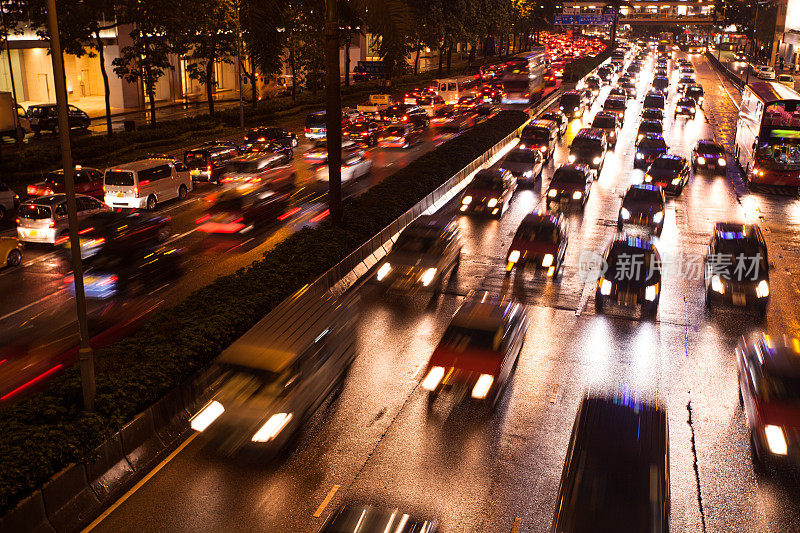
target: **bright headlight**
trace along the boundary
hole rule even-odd
[[[487,204],[488,207],[491,208],[495,207],[497,205],[498,201],[496,198],[493,198],[489,200]]]
[[[613,286],[612,282],[604,278],[600,278],[600,291],[602,295],[606,296],[610,295],[612,290]]]
[[[713,275],[711,278],[711,286],[712,290],[720,294],[724,294],[724,286],[721,279],[718,275]]]
[[[218,401],[211,401],[202,408],[195,416],[190,419],[190,427],[196,431],[202,432],[224,412],[224,408]]]
[[[435,366],[431,368],[421,384],[424,389],[430,391],[434,390],[440,383],[444,376],[444,368],[439,366]]]
[[[542,266],[545,267],[549,267],[553,264],[553,260],[554,258],[552,254],[546,254],[543,258],[542,262]]]
[[[726,166],[726,160],[723,158],[719,158],[718,161],[719,166]]]
[[[779,426],[771,425],[767,425],[764,429],[767,444],[771,452],[776,455],[787,455],[788,449],[783,429]]]
[[[678,178],[676,178],[671,181],[672,186],[673,185],[678,185],[680,183],[680,179]]]
[[[581,199],[582,195],[582,192],[578,191],[575,191],[572,196],[573,200],[577,200]]]
[[[548,192],[548,196],[552,198],[556,197],[558,192],[556,189],[550,189]]]
[[[697,161],[698,164],[703,165],[706,163],[706,159],[702,156],[698,156]]]
[[[292,418],[292,413],[278,413],[271,416],[267,422],[255,433],[251,439],[252,442],[267,442],[275,438],[286,426]]]
[[[640,141],[643,137],[644,139],[644,135],[643,134],[639,134],[637,137],[637,141]]]
[[[644,155],[641,153],[636,153],[636,159],[644,159]]]
[[[695,107],[692,107],[691,106],[690,111],[694,113],[696,111]]]
[[[663,211],[659,211],[652,216],[653,223],[658,224],[662,221],[663,217]]]
[[[462,199],[462,204],[466,205],[470,204],[473,198],[469,194]]]
[[[423,274],[420,279],[424,286],[428,286],[432,282],[435,277],[437,270],[436,268],[428,268]]]
[[[570,154],[568,157],[568,161],[571,163],[573,163],[576,161],[576,157],[574,154]]]
[[[573,111],[578,111],[579,109],[579,107],[574,107]]]
[[[624,220],[628,220],[630,217],[630,213],[628,209],[623,207],[620,210],[620,217]]]
[[[645,299],[648,301],[654,301],[658,293],[658,284],[654,284],[654,285],[647,286],[645,290]]]
[[[520,255],[520,251],[516,250],[512,250],[509,255],[508,260],[510,262],[515,263],[519,261]]]
[[[600,164],[601,160],[601,158],[599,157],[594,157],[592,161],[594,165],[596,165]]]
[[[651,176],[648,174],[647,173],[644,177],[644,182],[648,183],[652,182],[652,176]]]
[[[767,280],[761,280],[756,287],[756,296],[759,298],[766,298],[769,294],[769,286]]]
[[[523,177],[528,178],[532,177],[533,175],[532,171],[528,170],[523,173]]]
[[[471,397],[477,399],[485,399],[493,383],[494,377],[488,374],[481,374],[472,390]]]
[[[376,275],[376,279],[379,281],[383,280],[386,276],[391,270],[391,265],[387,262],[382,265],[378,270]]]

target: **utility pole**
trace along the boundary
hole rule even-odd
[[[4,9],[6,3],[2,2],[0,4],[0,16],[5,34],[5,45],[8,63],[9,73],[11,85],[11,90],[13,98],[13,106],[12,113],[14,118],[17,144],[20,150],[23,146],[23,140],[24,134],[21,127],[16,107],[18,103],[11,57],[10,58],[9,29],[6,23]]]
[[[47,0],[47,18],[50,37],[50,50],[52,59],[58,116],[58,131],[60,140],[67,204],[71,256],[80,339],[79,360],[84,407],[88,411],[93,410],[95,394],[94,356],[89,341],[88,324],[78,229],[74,179],[74,168],[71,152],[68,116],[68,104],[63,59],[60,41],[55,0]]]
[[[237,75],[239,98],[239,118],[240,128],[244,130],[244,109],[242,91],[242,70],[241,47],[240,2],[237,1],[236,6],[237,15],[236,20],[236,44],[237,66]],[[257,89],[255,85],[255,76],[254,74],[252,88],[254,102]]]

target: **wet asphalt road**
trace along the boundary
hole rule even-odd
[[[664,259],[702,257],[716,221],[758,221],[765,230],[772,262],[772,298],[766,320],[730,311],[709,316],[704,310],[702,278],[690,278],[668,265],[664,275],[660,309],[655,322],[622,312],[599,315],[594,312],[594,285],[578,278],[578,259],[583,250],[601,251],[614,235],[621,194],[629,184],[640,182],[643,172],[631,169],[641,99],[652,76],[648,70],[640,75],[639,102],[630,103],[618,146],[609,156],[583,213],[570,212],[569,246],[563,275],[557,281],[538,278],[529,272],[504,275],[505,253],[519,221],[531,210],[543,208],[542,185],[518,192],[502,221],[459,218],[465,242],[461,266],[440,297],[386,298],[374,283],[361,287],[362,319],[359,331],[359,355],[341,394],[325,403],[309,422],[286,457],[263,465],[222,458],[194,437],[146,483],[97,524],[96,531],[314,531],[344,500],[365,500],[439,516],[443,532],[548,531],[552,520],[557,488],[577,406],[585,391],[629,389],[644,397],[660,398],[668,408],[670,431],[671,531],[800,532],[800,483],[795,475],[756,476],[753,472],[744,418],[738,404],[733,348],[739,336],[763,329],[774,334],[800,335],[797,310],[800,203],[796,198],[746,193],[731,157],[727,177],[696,175],[679,198],[669,201],[664,231],[657,245]],[[505,291],[531,304],[531,324],[513,381],[497,411],[489,415],[440,401],[429,415],[419,383],[423,368],[457,306],[470,289]],[[666,114],[665,133],[671,152],[688,156],[698,138],[716,137],[731,150],[739,96],[734,87],[720,79],[704,58],[695,58],[697,77],[706,89],[706,108],[693,121],[671,119],[675,98],[673,85]],[[566,148],[581,122],[574,121],[555,155],[555,166],[566,161]],[[609,89],[604,89],[585,121],[590,120]],[[313,516],[330,493],[334,494],[317,519]],[[551,162],[543,178],[546,185],[555,167]],[[456,212],[453,203],[442,209]]]

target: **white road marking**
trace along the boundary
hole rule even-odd
[[[0,317],[0,322],[12,316],[28,309],[56,295],[61,294],[61,290],[58,290],[57,292],[49,294],[39,299],[13,311],[6,314]]]
[[[339,485],[334,485],[313,515],[314,518],[319,518],[336,493],[340,487]]]

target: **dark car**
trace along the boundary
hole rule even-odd
[[[616,146],[618,134],[622,126],[619,116],[614,112],[601,111],[596,114],[590,127],[604,130],[606,133],[606,138],[609,146],[615,147]]]
[[[642,120],[656,120],[663,123],[664,118],[663,109],[658,108],[649,107],[651,108],[645,108],[642,110],[641,117]]]
[[[636,99],[638,95],[636,84],[632,79],[628,81],[624,81],[620,84],[621,88],[625,90],[628,99]]]
[[[469,94],[460,97],[458,101],[455,105],[456,109],[461,112],[466,111],[474,111],[477,106],[483,102],[482,97],[470,95]]]
[[[205,215],[195,220],[199,231],[207,233],[226,234],[246,233],[254,229],[276,223],[283,214],[287,212],[289,195],[276,193],[270,184],[257,183],[241,185],[225,191],[213,197],[212,202]]]
[[[594,173],[588,166],[580,164],[565,164],[558,168],[551,179],[546,197],[546,205],[549,210],[552,202],[560,205],[562,201],[579,203],[582,209],[585,204],[590,194],[592,182],[594,181]]]
[[[596,96],[599,92],[602,84],[602,80],[598,76],[590,75],[585,78],[584,83],[585,87],[591,90]]]
[[[581,117],[585,109],[585,99],[580,91],[572,90],[564,92],[560,99],[559,108],[569,119],[573,119]]]
[[[667,146],[662,135],[657,133],[646,133],[643,138],[637,140],[635,157],[634,162],[634,168],[642,168],[646,169],[657,157],[667,152]]]
[[[532,185],[541,178],[544,164],[544,159],[540,151],[518,147],[511,150],[499,164],[500,168],[510,172],[517,178],[519,186],[526,185]]]
[[[693,76],[687,75],[681,77],[678,81],[677,89],[679,93],[684,93],[687,88],[692,85],[697,84]]]
[[[663,125],[662,121],[658,120],[642,120],[639,125],[636,138],[637,142],[642,140],[649,133],[662,135],[663,131]]]
[[[404,122],[408,122],[412,124],[418,129],[426,127],[431,123],[426,111],[422,108],[415,105],[403,104],[395,104],[390,106],[382,112],[382,116],[385,121],[389,123]]]
[[[704,92],[703,87],[697,84],[693,84],[688,86],[684,92],[685,96],[694,99],[698,107],[702,108],[704,100]]]
[[[669,439],[668,417],[665,408],[656,403],[649,403],[621,393],[615,396],[588,395],[583,398],[577,412],[559,486],[552,533],[611,532],[666,533],[669,529],[670,502]]]
[[[260,127],[254,128],[245,133],[245,147],[249,148],[253,144],[257,142],[266,143],[264,142],[273,143],[288,148],[293,148],[297,146],[298,142],[297,135],[283,128],[270,126],[268,127]]]
[[[378,123],[369,121],[362,121],[351,124],[346,127],[343,132],[343,138],[357,142],[361,142],[369,146],[373,146],[377,145],[380,130],[380,126]]]
[[[765,315],[770,296],[768,256],[766,243],[759,226],[754,224],[728,223],[716,223],[705,260],[705,286],[706,304],[709,309],[723,305],[756,309],[761,316]]]
[[[557,124],[551,121],[542,119],[537,119],[532,121],[524,127],[520,135],[520,148],[537,150],[541,152],[544,159],[547,160],[553,155],[555,149],[558,136],[558,128]]]
[[[378,143],[380,147],[387,147],[408,148],[422,141],[422,132],[414,128],[412,124],[405,123],[386,126],[378,135]]]
[[[463,191],[460,212],[465,213],[490,215],[499,219],[507,209],[517,185],[517,181],[510,172],[498,169],[486,169],[478,172]]]
[[[556,109],[553,109],[541,115],[539,118],[544,120],[548,120],[552,121],[556,123],[558,127],[559,137],[563,136],[567,129],[568,125],[568,120],[566,116],[560,111]]]
[[[532,266],[537,270],[542,269],[546,271],[548,277],[557,276],[563,264],[568,242],[567,224],[562,217],[545,212],[533,212],[524,217],[515,233],[506,258],[506,275],[516,266]]]
[[[168,240],[171,234],[170,222],[172,217],[166,216],[158,216],[140,212],[130,212],[108,211],[92,215],[80,221],[79,226],[79,240],[82,259],[105,253],[123,253],[138,248],[162,244]],[[65,252],[69,254],[69,241],[64,242]]]
[[[445,105],[436,110],[430,120],[431,124],[435,126],[439,126],[448,122],[454,117],[459,114],[456,110],[454,106],[450,105]]]
[[[660,297],[661,287],[661,259],[656,247],[649,239],[630,236],[621,235],[610,244],[605,253],[605,270],[597,282],[595,297],[595,307],[598,312],[602,312],[607,304],[615,303],[621,306],[628,307],[639,306],[643,316],[656,317]]]
[[[696,103],[693,98],[686,97],[682,97],[677,100],[674,114],[674,118],[677,118],[679,116],[685,116],[693,119],[696,115]]]
[[[441,131],[446,132],[457,133],[476,125],[478,121],[478,117],[477,113],[471,112],[459,112],[450,117],[447,121],[438,125]]]
[[[679,196],[691,177],[691,172],[688,160],[680,156],[672,154],[663,154],[658,157],[649,167],[646,172],[643,181],[649,184],[658,185],[665,193]]]
[[[609,84],[613,80],[614,74],[614,70],[608,66],[604,66],[597,69],[596,75],[601,79],[604,84]]]
[[[502,110],[499,106],[489,102],[483,102],[476,106],[473,111],[481,120],[485,120]]]
[[[692,165],[695,173],[700,169],[704,171],[712,173],[716,172],[724,175],[727,167],[726,154],[724,148],[717,142],[710,140],[700,140],[692,152]]]
[[[392,533],[435,533],[438,529],[438,524],[435,519],[422,517],[410,514],[401,509],[390,509],[380,508],[367,504],[360,505],[350,503],[343,506],[333,513],[318,532],[321,533],[350,533],[356,531],[360,533],[384,533],[388,531]]]
[[[626,100],[626,96],[608,96],[603,105],[603,110],[607,112],[611,112],[616,113],[620,120],[623,121],[625,116],[626,106],[627,108]]]
[[[609,91],[608,96],[612,96],[626,98],[627,100],[627,93],[625,89],[620,86],[615,86],[617,87],[614,87]]]
[[[660,91],[664,96],[668,93],[670,83],[668,78],[663,76],[656,76],[653,80],[652,85],[654,89]]]
[[[184,152],[184,163],[189,169],[193,180],[198,181],[206,181],[220,184],[220,175],[228,161],[238,156],[239,152],[236,148],[228,146],[216,146],[212,147],[207,147],[191,149]]]
[[[643,227],[659,236],[663,229],[666,202],[663,190],[657,186],[649,184],[636,184],[629,187],[624,196],[618,216],[617,228],[621,231],[627,225]]]
[[[27,112],[31,129],[36,135],[45,130],[55,133],[58,129],[58,113],[56,104],[29,105]],[[73,105],[68,105],[68,122],[70,129],[76,128],[87,129],[91,124],[91,120],[87,113]]]
[[[643,103],[643,109],[654,108],[662,110],[665,108],[665,100],[664,96],[661,92],[657,91],[649,91],[645,96]]]
[[[102,199],[104,194],[103,189],[103,173],[96,169],[79,165],[76,165],[73,177],[76,194],[82,194],[91,196]],[[65,193],[65,185],[63,169],[50,172],[45,176],[44,181],[26,187],[27,196],[45,196],[56,194]]]
[[[586,164],[599,174],[603,166],[607,149],[607,144],[605,131],[593,128],[582,128],[576,135],[570,147],[570,153],[568,157],[568,163]]]

